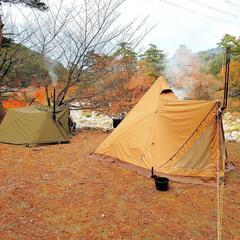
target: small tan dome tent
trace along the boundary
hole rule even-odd
[[[154,172],[162,175],[188,177],[198,177],[215,178],[219,161],[223,162],[225,158],[224,145],[224,140],[221,119],[217,117],[219,106],[218,101],[204,101],[178,100],[166,83],[165,79],[159,78],[130,112],[121,123],[105,140],[97,149],[95,152],[98,156],[109,157],[116,159],[134,169],[148,170],[148,173],[153,168]]]
[[[69,110],[68,108],[58,109],[56,113],[56,117],[57,121],[54,121],[51,115],[51,109],[46,107],[40,106],[28,106],[30,107],[25,107],[10,109],[7,111],[6,115],[0,125],[0,142],[4,143],[19,144],[34,145],[52,143],[58,143],[69,142],[69,138],[68,136],[69,132],[68,125],[68,114]]]

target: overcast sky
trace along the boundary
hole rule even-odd
[[[240,36],[240,1],[236,0],[154,0],[126,0],[119,10],[122,15],[120,20],[125,23],[135,17],[142,18],[149,15],[148,24],[151,25],[157,24],[150,34],[143,40],[143,45],[146,46],[150,43],[156,44],[161,49],[162,49],[171,55],[180,44],[184,44],[195,52],[215,47],[225,33],[228,33],[236,36]],[[58,0],[49,0],[49,2],[56,1]],[[80,2],[81,0],[76,1]]]
[[[238,36],[240,35],[240,1],[236,0],[232,0],[228,3],[222,0],[173,0],[169,1],[151,0],[127,0],[121,9],[122,13],[128,17],[131,16],[141,16],[150,15],[149,24],[157,23],[157,25],[152,32],[148,35],[144,41],[145,44],[149,43],[153,43],[171,54],[180,44],[185,44],[194,51],[204,50],[215,47],[225,33],[227,33]],[[200,15],[201,14],[213,17],[210,18]],[[190,11],[196,11],[195,15]],[[173,3],[177,4],[178,6],[171,4]],[[189,9],[189,11],[183,8]]]

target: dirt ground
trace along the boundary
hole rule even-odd
[[[210,187],[170,182],[172,188],[167,192],[160,192],[156,190],[153,181],[121,167],[113,163],[105,163],[91,159],[87,157],[109,134],[98,131],[82,131],[72,139],[71,144],[45,146],[34,148],[19,146],[0,144],[0,239],[6,240],[15,239],[19,240],[38,239],[44,240],[57,239],[92,239],[118,239],[171,240],[175,239],[190,240],[201,240],[216,239],[216,188]],[[224,207],[223,240],[240,239],[240,144],[228,143],[229,160],[236,164],[237,169],[227,175],[224,199]]]

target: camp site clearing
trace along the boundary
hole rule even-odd
[[[36,147],[31,148],[19,145],[0,144],[0,212],[0,239],[42,239],[46,240],[59,239],[151,239],[169,240],[178,239],[189,240],[216,239],[216,188],[202,185],[170,182],[170,190],[166,192],[156,191],[154,181],[110,162],[103,162],[92,159],[88,157],[110,133],[91,131],[81,131],[71,139],[70,144],[60,144]],[[224,191],[223,230],[223,239],[239,239],[240,233],[240,208],[239,204],[240,194],[240,143],[227,143],[229,158],[236,166],[235,170],[226,174],[226,183]]]

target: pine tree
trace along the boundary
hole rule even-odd
[[[140,59],[144,62],[146,67],[147,75],[156,78],[158,78],[162,71],[164,70],[165,66],[165,55],[162,50],[158,49],[156,45],[152,44],[150,44],[150,46],[141,56],[140,54]]]

